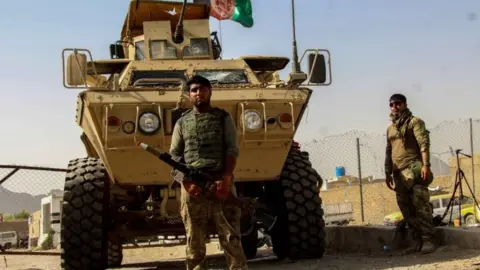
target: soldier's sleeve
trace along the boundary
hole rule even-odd
[[[385,165],[385,173],[388,174],[392,174],[393,169],[392,158],[391,160],[392,152],[392,146],[390,141],[388,137],[388,131],[389,129],[387,127],[386,138],[386,147],[385,162],[384,167]]]
[[[239,151],[237,139],[237,133],[234,121],[230,114],[228,114],[225,118],[225,136],[226,150],[226,154],[231,156],[238,157],[239,155]]]
[[[178,162],[183,157],[184,147],[184,142],[182,134],[181,123],[181,117],[176,123],[174,126],[173,132],[171,140],[170,153],[172,156],[172,158]]]
[[[418,118],[414,118],[412,121],[413,132],[422,153],[429,153],[430,147],[430,141],[429,132],[426,128],[425,123],[424,121]]]

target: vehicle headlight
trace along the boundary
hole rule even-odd
[[[139,127],[141,131],[148,134],[152,134],[158,130],[160,125],[160,121],[159,117],[155,114],[151,112],[145,112],[143,113],[142,113],[139,119]]]
[[[246,110],[244,114],[244,118],[245,128],[251,130],[255,130],[261,128],[263,123],[262,122],[262,118],[258,112],[254,110]]]

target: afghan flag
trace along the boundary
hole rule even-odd
[[[253,26],[254,22],[252,14],[252,6],[250,0],[209,0],[210,10],[210,15],[215,18],[219,20],[231,20],[239,23],[243,26],[249,28]]]

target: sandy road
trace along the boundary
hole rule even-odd
[[[480,250],[462,250],[452,247],[440,247],[435,254],[423,255],[398,256],[392,253],[382,252],[367,255],[357,254],[334,254],[327,252],[321,260],[306,260],[298,262],[277,261],[270,250],[265,249],[259,250],[259,258],[249,262],[249,269],[261,270],[286,269],[312,270],[321,269],[433,269],[437,270],[466,269],[480,269]],[[116,269],[185,269],[183,264],[184,246],[176,246],[172,247],[152,247],[124,250],[125,257],[122,267]],[[60,256],[20,255],[0,255],[0,269],[38,270],[43,269],[59,270]],[[207,248],[209,255],[210,269],[225,269],[223,254],[217,250],[216,243],[210,243]],[[5,265],[4,257],[7,261],[8,269]]]

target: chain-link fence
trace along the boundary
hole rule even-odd
[[[12,246],[12,248],[28,248],[30,249],[39,247],[38,244],[44,241],[48,238],[48,233],[52,225],[60,223],[60,215],[61,211],[60,206],[64,180],[66,169],[62,168],[52,168],[14,165],[0,165],[0,232],[16,231],[17,237],[17,244]]]
[[[303,151],[309,151],[312,164],[323,178],[325,183],[321,192],[325,204],[349,202],[353,204],[355,223],[384,224],[384,217],[399,210],[396,202],[395,193],[385,186],[384,162],[385,158],[386,134],[369,134],[359,131],[351,131],[344,134],[327,137],[302,144]],[[472,158],[461,156],[461,168],[464,172],[470,188],[475,190],[477,201],[480,197],[479,163],[480,153],[480,119],[468,119],[464,120],[444,122],[433,128],[427,126],[430,132],[431,148],[431,169],[435,177],[434,182],[430,185],[431,195],[444,193],[451,194],[453,190],[457,167],[455,151],[461,148],[461,153],[476,156],[474,168],[472,175]],[[471,196],[470,191],[463,180],[463,192],[465,196]],[[361,177],[362,181],[357,180]]]
[[[324,179],[325,184],[321,193],[325,204],[349,203],[353,205],[355,222],[363,222],[375,224],[382,224],[385,216],[398,210],[394,192],[388,189],[385,184],[384,164],[386,139],[385,134],[370,134],[359,131],[351,131],[344,134],[326,137],[309,142],[302,142],[302,150],[310,152],[310,158],[314,167]],[[456,170],[455,149],[461,149],[464,154],[478,153],[474,168],[475,184],[472,175],[472,159],[462,158],[461,167],[472,189],[475,188],[477,200],[480,196],[480,176],[477,176],[480,171],[480,119],[468,119],[456,121],[444,122],[436,127],[430,128],[431,148],[431,169],[436,178],[431,186],[432,190],[439,189],[451,193],[453,189]],[[41,199],[51,195],[56,190],[63,190],[65,168],[49,168],[6,165],[0,165],[0,219],[6,220],[21,219],[36,212],[38,214],[41,208]],[[463,188],[464,194],[470,196],[470,190],[464,184]],[[358,178],[362,177],[361,186]]]
[[[0,165],[0,210],[3,220],[21,219],[25,219],[25,213],[31,214],[40,210],[41,204],[41,199],[50,195],[57,190],[63,190],[63,186],[66,169],[60,168],[54,168],[8,165]]]

